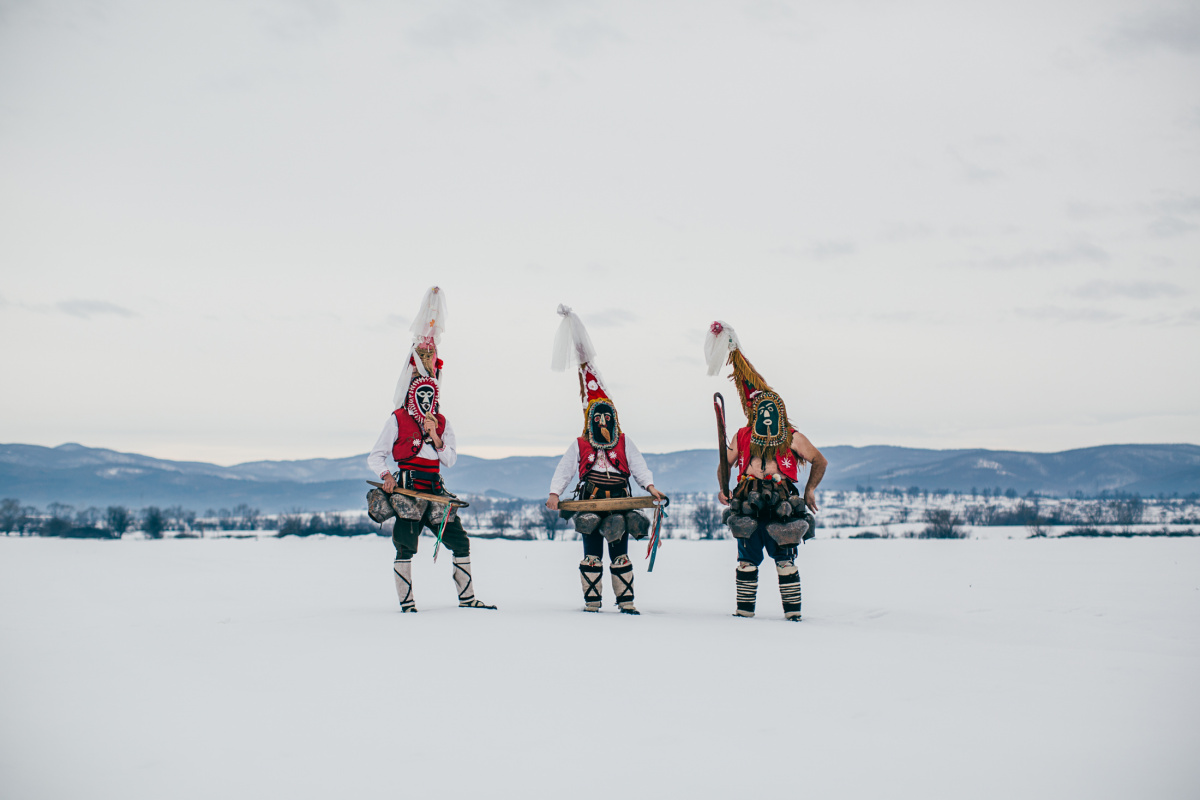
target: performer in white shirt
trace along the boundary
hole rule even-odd
[[[621,430],[615,408],[593,363],[596,354],[581,320],[568,307],[560,305],[557,312],[564,318],[558,333],[552,369],[564,371],[569,358],[579,364],[580,395],[584,405],[585,426],[582,435],[572,442],[560,462],[551,483],[547,509],[558,509],[560,498],[573,481],[578,480],[574,496],[580,500],[630,496],[628,478],[633,477],[642,488],[659,500],[664,496],[653,486],[653,476],[636,445]],[[649,532],[649,522],[639,511],[630,510],[604,513],[584,512],[573,514],[575,527],[583,539],[585,553],[580,569],[586,611],[599,611],[602,603],[602,560],[604,541],[608,542],[612,585],[619,611],[629,614],[639,614],[634,604],[633,569],[627,554],[629,535],[642,539]]]
[[[442,532],[442,543],[453,553],[453,575],[458,591],[460,607],[494,609],[475,598],[469,553],[470,541],[453,506],[391,492],[397,487],[451,497],[444,487],[440,472],[442,466],[451,467],[456,463],[456,437],[447,419],[439,411],[439,389],[443,361],[437,357],[437,344],[444,327],[446,311],[444,293],[436,286],[427,291],[419,314],[413,325],[414,341],[394,394],[394,408],[368,457],[368,468],[382,479],[383,487],[367,493],[370,517],[381,523],[395,516],[392,539],[396,550],[394,565],[395,584],[402,612],[416,612],[412,583],[411,560],[417,551],[422,527]],[[395,463],[398,471],[392,472],[390,463]]]

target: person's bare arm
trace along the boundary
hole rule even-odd
[[[794,431],[792,438],[791,449],[806,461],[810,463],[810,471],[804,494],[805,503],[814,511],[818,510],[815,498],[815,490],[820,483],[824,475],[828,464],[827,460],[815,446],[801,433]]]

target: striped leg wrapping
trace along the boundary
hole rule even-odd
[[[785,619],[798,620],[801,615],[801,585],[797,566],[791,561],[783,561],[776,564],[779,585]]]
[[[460,605],[469,604],[474,598],[473,583],[469,557],[462,558],[456,557],[453,560],[453,577],[458,593]]]
[[[469,556],[459,557],[453,558],[453,577],[459,596],[459,607],[495,609],[495,606],[485,604],[475,598]]]
[[[585,609],[589,611],[597,611],[601,608],[602,594],[601,585],[603,570],[600,558],[593,556],[586,556],[580,563],[579,567],[581,575],[581,580],[585,603]]]
[[[755,613],[757,586],[758,582],[758,567],[747,562],[739,562],[736,571],[736,599],[737,603],[736,616],[753,617]]]
[[[394,560],[394,572],[396,589],[402,612],[416,612],[415,603],[413,598],[411,568],[411,559]]]
[[[612,584],[617,604],[622,612],[634,614],[638,613],[634,605],[633,574],[633,567],[627,555],[620,555],[610,565]]]

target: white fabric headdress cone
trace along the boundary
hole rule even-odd
[[[721,369],[727,362],[731,353],[740,349],[740,343],[736,333],[732,327],[723,321],[717,320],[711,325],[704,344],[704,349],[707,366],[707,375],[712,376],[717,375]]]
[[[596,353],[586,329],[578,316],[566,305],[560,304],[557,309],[558,314],[563,317],[556,335],[551,367],[555,371],[561,372],[566,370],[569,360],[573,360],[573,366],[594,362]]]
[[[445,330],[447,315],[445,293],[439,287],[435,286],[427,290],[423,298],[417,314],[410,328],[413,335],[413,343],[406,355],[400,376],[395,387],[393,398],[393,408],[400,408],[404,405],[412,378],[414,368],[423,376],[427,376],[427,372],[416,350],[417,346],[435,348]],[[440,384],[439,376],[433,375],[434,379]]]
[[[445,329],[447,318],[447,310],[444,292],[439,287],[435,286],[426,291],[416,317],[410,327],[413,337],[414,344],[431,345],[435,347],[440,343],[441,336]]]

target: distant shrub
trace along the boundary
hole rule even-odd
[[[144,509],[142,516],[142,531],[147,538],[154,539],[161,539],[166,526],[166,520],[161,509],[157,507],[152,506]]]
[[[691,515],[691,521],[699,533],[702,539],[712,539],[717,538],[722,525],[722,508],[709,500],[705,499],[696,503]]]
[[[1126,528],[1119,531],[1112,531],[1100,530],[1093,528],[1082,527],[1072,529],[1062,534],[1059,538],[1087,537],[1092,538],[1123,538],[1146,537],[1161,537],[1176,538],[1200,536],[1194,529],[1179,530],[1172,530],[1165,528],[1139,533],[1135,533]]]
[[[71,527],[59,535],[65,538],[121,539],[119,533],[106,529],[95,526],[80,526],[78,527]]]
[[[123,506],[114,506],[107,507],[106,514],[107,527],[117,535],[113,538],[119,538],[128,528],[132,521],[132,519],[128,509]]]
[[[0,531],[6,534],[15,530],[19,531],[23,522],[22,515],[22,509],[19,500],[9,498],[0,501]]]
[[[290,535],[303,536],[307,536],[309,532],[302,518],[297,515],[280,516],[278,533],[277,535],[281,537]]]
[[[966,532],[962,526],[963,520],[953,512],[947,509],[930,509],[925,512],[926,527],[917,534],[917,538],[930,539],[960,539],[966,537]]]
[[[351,536],[367,534],[375,532],[375,525],[369,521],[367,517],[361,516],[354,520],[349,522],[340,514],[330,513],[325,515],[314,514],[309,520],[306,531],[307,535],[322,534],[336,536]]]
[[[40,535],[48,537],[64,537],[72,527],[69,521],[60,517],[53,517],[42,524]]]

